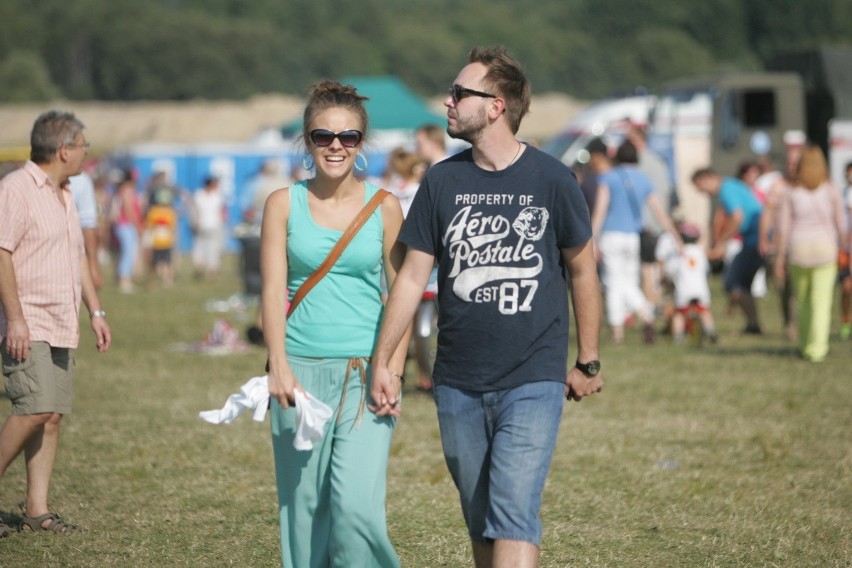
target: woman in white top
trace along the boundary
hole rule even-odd
[[[193,250],[193,263],[197,275],[215,276],[219,271],[224,244],[224,233],[226,214],[224,199],[219,188],[219,180],[212,176],[205,179],[204,186],[193,194],[195,239]]]

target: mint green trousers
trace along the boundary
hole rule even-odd
[[[371,567],[380,568],[399,567],[399,561],[387,533],[385,505],[387,465],[395,418],[377,417],[362,405],[363,384],[361,372],[346,359],[317,359],[289,356],[288,362],[305,391],[336,410],[325,428],[325,435],[308,451],[297,451],[293,446],[296,428],[295,408],[284,409],[273,399],[271,406],[271,425],[279,505],[282,560],[284,568]]]
[[[831,316],[837,273],[837,265],[833,262],[828,264],[815,267],[803,267],[789,264],[789,272],[797,304],[797,319],[799,338],[799,347],[802,355],[805,359],[816,362],[822,361],[828,353],[831,322]]]

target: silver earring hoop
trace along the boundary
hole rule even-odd
[[[302,165],[305,171],[309,171],[313,169],[315,165],[314,161],[311,155],[309,154],[304,156],[302,161]]]
[[[362,172],[367,170],[368,166],[368,162],[367,158],[363,154],[359,153],[356,157],[354,164],[354,166],[357,170],[362,171]],[[359,167],[358,159],[360,158],[363,160],[363,166]]]

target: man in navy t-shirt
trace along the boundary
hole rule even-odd
[[[519,63],[500,48],[474,49],[446,98],[449,135],[469,142],[473,147],[430,167],[412,205],[399,239],[408,246],[407,257],[391,292],[373,362],[372,406],[378,414],[387,412],[399,402],[391,397],[391,375],[403,373],[401,369],[388,369],[388,360],[412,318],[435,259],[438,263],[439,287],[438,350],[433,374],[434,390],[445,458],[459,492],[477,566],[536,566],[541,538],[540,504],[566,396],[578,400],[602,389],[598,348],[601,300],[591,240],[592,234],[587,206],[572,171],[557,160],[517,140],[515,135],[530,102],[530,86]],[[566,270],[570,279],[578,348],[576,364],[568,370],[569,309]]]

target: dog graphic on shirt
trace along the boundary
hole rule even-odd
[[[513,222],[512,227],[519,236],[530,241],[536,241],[542,238],[549,218],[549,213],[545,208],[531,207],[527,207],[520,212],[516,220]]]

